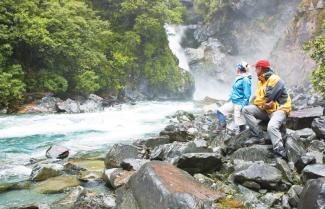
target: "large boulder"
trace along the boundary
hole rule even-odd
[[[240,148],[243,147],[245,142],[249,139],[250,135],[250,131],[248,130],[247,130],[243,132],[234,136],[230,137],[226,140],[225,139],[225,144],[227,147],[227,151],[230,152],[231,152]]]
[[[126,185],[117,190],[117,208],[122,209],[155,209],[178,208],[196,209],[201,208],[210,208],[211,203],[218,200],[221,196],[218,192],[211,190],[205,186],[195,181],[192,176],[168,163],[164,162],[153,161],[146,164],[134,175],[130,179]]]
[[[301,177],[303,182],[307,182],[310,179],[314,179],[318,178],[325,177],[325,165],[323,164],[312,164],[314,165],[309,165],[305,167],[302,171],[302,173]]]
[[[325,207],[325,178],[318,178],[320,179],[312,180],[308,181],[303,190],[300,196],[300,200],[298,205],[298,209],[324,209]]]
[[[176,163],[176,166],[190,173],[190,174],[199,173],[214,172],[212,171],[220,170],[222,165],[221,155],[217,153],[186,153],[181,156]]]
[[[56,177],[50,178],[44,181],[40,182],[35,185],[34,190],[37,192],[46,194],[59,193],[63,192],[66,189],[71,187],[75,187],[80,185],[80,181],[76,178],[78,177],[70,176],[60,176]]]
[[[231,156],[232,159],[237,159],[247,161],[259,161],[270,162],[274,161],[273,158],[274,155],[272,151],[272,146],[270,145],[253,145],[253,146],[241,148],[235,151]]]
[[[286,127],[295,130],[306,128],[310,128],[312,127],[312,123],[314,119],[319,117],[323,115],[323,113],[324,109],[321,107],[315,107],[311,108],[308,108],[296,111],[292,111],[289,116],[287,120]]]
[[[212,149],[208,148],[207,143],[203,143],[201,142],[205,140],[193,140],[195,141],[187,142],[174,142],[170,144],[161,145],[157,147],[151,152],[150,159],[155,160],[167,160],[172,162],[178,159],[182,154],[189,153],[191,153],[212,152]]]
[[[80,107],[79,103],[78,103],[75,101],[69,98],[68,99],[62,102],[58,102],[57,105],[58,110],[59,112],[74,113],[79,113],[80,111]]]
[[[107,185],[110,186],[115,189],[127,183],[129,179],[135,172],[136,171],[130,171],[124,170],[120,168],[111,168],[113,169],[109,169],[105,170],[104,175],[103,173],[103,178]]]
[[[107,154],[105,158],[105,167],[108,168],[115,168],[119,167],[123,160],[130,158],[139,159],[141,159],[141,155],[137,148],[135,146],[131,145],[119,144],[115,144],[110,150]]]
[[[302,156],[306,153],[306,150],[303,144],[300,140],[299,137],[293,135],[289,135],[287,138],[285,145],[285,146],[287,153],[288,160],[294,163]]]
[[[304,188],[298,185],[293,185],[288,191],[288,201],[291,206],[296,208],[298,205],[300,197],[300,195],[303,189]]]
[[[318,118],[315,118],[312,123],[312,128],[313,130],[320,139],[325,139],[325,116],[322,117]]]
[[[295,166],[298,172],[300,173],[307,165],[314,164],[316,163],[316,159],[315,156],[311,155],[309,154],[311,153],[306,153],[306,154],[302,156],[295,162]]]
[[[148,162],[149,162],[149,160],[141,159],[137,159],[127,158],[129,159],[124,159],[121,164],[121,167],[125,170],[131,171],[132,170],[136,171],[140,169],[141,166]]]
[[[53,145],[55,146],[51,146],[46,152],[46,156],[47,158],[58,159],[63,159],[68,157],[69,153],[69,149],[65,147],[57,145]]]
[[[94,94],[90,94],[87,100],[80,105],[80,111],[83,112],[92,112],[99,111],[103,109],[102,102],[103,104],[103,98],[100,97]]]
[[[64,167],[62,165],[58,164],[36,164],[33,168],[30,176],[30,180],[35,181],[42,181],[47,179],[53,177],[59,176],[63,170]]]
[[[269,189],[280,190],[284,187],[281,187],[282,174],[281,171],[267,164],[261,163],[254,163],[254,164],[248,167],[248,168],[238,172],[234,173],[234,181],[245,186],[252,189],[258,190],[263,188],[264,189]]]

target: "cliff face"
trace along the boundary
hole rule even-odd
[[[220,84],[228,85],[233,78],[235,64],[243,60],[253,64],[257,59],[266,58],[270,59],[276,72],[283,76],[288,84],[294,85],[297,78],[308,81],[308,76],[316,64],[303,52],[303,46],[304,42],[310,40],[317,31],[320,32],[319,23],[322,19],[324,12],[322,0],[309,1],[293,0],[288,1],[276,0],[220,0],[219,9],[211,19],[203,23],[199,22],[191,28],[192,33],[188,33],[183,44],[188,55],[191,69],[196,78],[196,86],[199,88],[206,85],[207,79],[215,80]],[[305,4],[309,4],[308,8]]]

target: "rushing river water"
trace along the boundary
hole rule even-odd
[[[10,182],[28,179],[31,171],[31,167],[27,165],[31,158],[44,158],[46,149],[53,144],[63,145],[69,148],[72,156],[78,153],[100,150],[107,150],[108,147],[117,142],[128,143],[140,138],[144,138],[156,135],[166,126],[169,120],[166,116],[172,115],[178,110],[194,110],[194,106],[192,102],[140,102],[135,105],[131,105],[125,104],[107,109],[101,112],[77,114],[61,114],[27,115],[0,116],[0,182]],[[0,207],[6,202],[10,201],[10,191],[9,194],[0,194]],[[12,195],[24,195],[17,191]],[[28,198],[33,199],[33,195],[29,194]]]

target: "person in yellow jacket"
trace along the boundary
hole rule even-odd
[[[282,138],[280,128],[286,121],[287,116],[291,110],[291,99],[287,91],[283,80],[277,75],[273,71],[270,66],[270,62],[267,60],[259,60],[255,65],[256,73],[258,77],[258,85],[254,100],[252,105],[247,106],[243,108],[243,112],[246,122],[250,129],[252,137],[250,140],[253,141],[263,140],[263,130],[259,127],[257,119],[264,121],[269,121],[268,124],[267,131],[271,139],[273,145],[273,149],[276,154],[282,157],[286,157],[286,151],[284,147]]]

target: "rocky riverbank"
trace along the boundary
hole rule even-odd
[[[89,153],[69,156],[69,148],[57,146],[50,147],[43,159],[31,159],[30,165],[33,169],[29,181],[4,184],[0,186],[0,192],[25,189],[38,193],[47,194],[65,193],[66,197],[49,204],[34,203],[20,208],[115,208],[119,209],[182,208],[310,208],[322,208],[324,203],[325,169],[324,161],[325,143],[325,125],[324,106],[304,108],[293,112],[289,118],[285,138],[285,146],[288,153],[288,160],[277,158],[273,153],[271,143],[256,144],[246,147],[242,144],[249,138],[247,131],[238,136],[229,130],[218,133],[214,133],[216,122],[213,112],[209,111],[194,113],[179,111],[174,115],[170,117],[170,123],[157,137],[146,139],[140,139],[131,144],[115,144],[107,152]],[[206,109],[217,101],[207,100],[197,104]],[[97,190],[98,186],[106,189]]]

